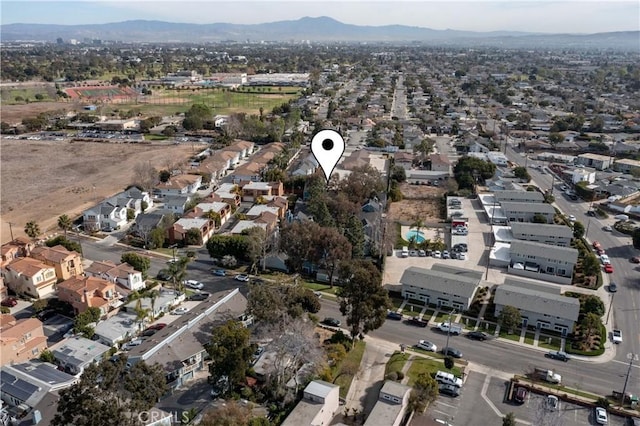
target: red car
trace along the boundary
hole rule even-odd
[[[597,250],[597,249],[601,248],[601,246],[599,242],[598,241],[594,241],[592,244],[593,248]]]
[[[599,255],[601,255],[605,254],[605,250],[601,248],[600,248],[598,249],[597,250],[597,254]]]
[[[613,266],[610,264],[605,264],[604,267],[604,271],[607,273],[613,273],[614,271]]]
[[[157,330],[161,330],[166,327],[167,324],[165,323],[157,323],[148,327],[147,329]]]
[[[13,307],[17,305],[17,301],[15,298],[11,297],[9,297],[1,302],[1,305],[7,307]]]

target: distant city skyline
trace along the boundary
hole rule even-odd
[[[640,30],[640,2],[633,0],[616,1],[610,0],[593,1],[551,0],[523,1],[514,0],[506,1],[412,1],[394,2],[369,0],[339,2],[334,0],[318,1],[217,1],[181,2],[156,0],[120,1],[1,1],[1,24],[22,23],[75,25],[82,24],[99,24],[141,19],[183,23],[209,24],[214,23],[254,24],[288,20],[294,20],[307,16],[314,17],[327,16],[347,24],[379,26],[386,25],[405,25],[442,30],[446,29],[476,31],[517,31],[547,33],[591,33]]]

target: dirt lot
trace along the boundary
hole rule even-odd
[[[151,145],[96,143],[10,140],[0,139],[0,185],[1,243],[11,240],[8,222],[12,222],[13,236],[23,235],[24,224],[30,220],[35,220],[43,232],[55,231],[58,216],[66,214],[73,218],[98,201],[123,190],[134,181],[134,166],[142,162],[148,162],[157,169],[165,168],[169,164],[173,164],[180,159],[187,159],[192,152],[192,147],[185,145],[156,144]]]
[[[24,117],[34,117],[40,113],[47,112],[63,111],[65,112],[82,109],[80,105],[73,102],[35,102],[27,104],[8,105],[4,104],[2,106],[2,121],[12,124],[19,124]]]
[[[399,202],[394,202],[390,204],[389,211],[389,221],[394,222],[400,222],[404,224],[412,224],[418,217],[425,223],[441,221],[440,206],[440,199],[445,192],[444,188],[422,185],[411,185],[405,182],[400,188],[404,198]]]

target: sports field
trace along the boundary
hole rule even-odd
[[[73,99],[102,99],[106,100],[111,99],[129,98],[137,95],[136,94],[135,90],[126,87],[112,86],[86,86],[84,87],[74,87],[65,89],[65,92]]]

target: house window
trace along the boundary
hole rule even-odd
[[[33,348],[32,351],[32,355],[34,355],[34,356],[38,354],[39,352],[39,348],[35,347],[37,348]]]
[[[546,269],[547,273],[552,273],[554,272],[554,268],[550,266],[549,265]]]
[[[558,269],[558,271],[557,271],[559,275],[567,275],[566,272],[566,270],[562,269]]]

